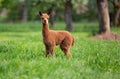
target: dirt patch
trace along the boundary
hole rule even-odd
[[[117,34],[112,32],[108,32],[108,33],[99,34],[92,37],[92,39],[96,39],[109,40],[114,40],[112,41],[116,40],[114,41],[120,41],[120,35]]]

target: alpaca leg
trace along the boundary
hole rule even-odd
[[[66,56],[71,57],[72,57],[71,53],[70,52],[70,47],[69,47],[66,52]]]
[[[72,57],[71,53],[70,52],[70,48],[70,47],[63,50],[66,56],[68,57]]]
[[[49,52],[46,48],[46,58],[47,56],[48,58]]]
[[[47,49],[46,52],[46,57],[48,57],[49,53]]]
[[[53,57],[54,55],[54,47],[53,45],[50,49],[50,52]]]
[[[45,46],[46,50],[46,58],[49,54],[49,48],[46,44]]]
[[[45,48],[46,46],[46,57],[51,53],[52,56],[54,56],[54,46],[47,46],[46,44]]]
[[[65,56],[69,57],[73,57],[72,56],[70,52],[70,46],[65,46],[61,44],[60,47],[62,51],[63,51]]]

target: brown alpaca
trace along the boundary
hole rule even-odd
[[[72,56],[70,52],[70,48],[72,44],[73,47],[74,42],[74,38],[73,37],[69,32],[65,31],[59,31],[49,30],[49,26],[48,21],[50,14],[51,13],[43,13],[39,12],[39,14],[42,20],[42,26],[43,24],[42,31],[43,41],[45,46],[46,52],[46,58],[50,53],[53,57],[54,53],[54,49],[56,45],[60,45],[61,50],[63,51],[66,56],[71,57]]]

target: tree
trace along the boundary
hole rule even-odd
[[[65,19],[66,27],[68,31],[72,31],[73,30],[72,19],[72,15],[71,17],[72,11],[72,4],[71,0],[66,0],[65,3]]]
[[[21,20],[22,22],[26,22],[28,18],[28,4],[27,6],[28,1],[27,3],[28,0],[24,0],[21,5],[21,12],[20,10],[21,16]]]
[[[105,33],[110,32],[110,24],[109,19],[108,6],[108,0],[97,0],[98,16],[99,24],[99,33],[102,34],[100,33]]]
[[[56,5],[55,7],[55,2],[53,2],[49,4],[51,4],[51,5],[48,10],[48,13],[49,11],[51,16],[50,19],[50,23],[51,25],[50,26],[54,27],[55,23],[55,16],[56,14],[55,9]]]
[[[110,24],[109,19],[108,6],[108,0],[97,0],[98,16],[99,22],[99,34],[93,37],[93,39],[101,39],[114,40],[120,40],[120,35],[116,34],[117,33],[110,32]]]
[[[2,0],[0,8],[3,9],[4,7],[7,11],[8,10],[7,18],[8,16],[7,20],[14,21],[20,21],[24,22],[27,21],[28,17],[28,0],[11,0],[13,1],[9,0]],[[30,3],[30,0],[29,1]],[[9,4],[8,5],[8,3],[9,3]],[[18,4],[20,5],[17,5]]]
[[[113,23],[115,26],[119,26],[120,24],[120,0],[113,0],[115,1],[111,1],[114,7],[114,18]]]

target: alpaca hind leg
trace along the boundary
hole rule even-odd
[[[70,52],[70,46],[65,46],[61,44],[60,47],[62,51],[63,51],[65,56],[69,57],[73,57],[72,56]]]
[[[64,54],[65,53],[67,57],[72,57],[71,53],[70,52],[70,46],[69,48],[64,50]]]

